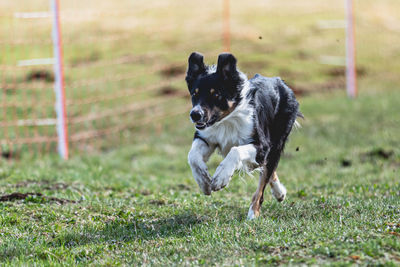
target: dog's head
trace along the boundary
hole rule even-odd
[[[190,113],[190,117],[197,129],[202,130],[220,121],[231,113],[237,106],[240,102],[242,97],[241,93],[244,81],[243,74],[236,68],[236,58],[230,53],[219,54],[217,66],[205,66],[203,55],[195,52],[190,55],[188,62],[188,67],[186,80],[191,97],[193,107]]]

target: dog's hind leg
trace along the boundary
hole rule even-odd
[[[266,166],[263,166],[262,170],[260,174],[258,187],[255,193],[252,198],[252,202],[249,209],[247,218],[250,220],[254,219],[258,217],[260,213],[260,209],[263,201],[263,197],[265,188],[268,183],[268,179],[266,175],[267,175]]]
[[[263,168],[262,172],[260,173],[259,184],[257,189],[255,193],[252,198],[252,202],[249,209],[248,214],[248,219],[252,220],[258,217],[260,213],[260,209],[264,199],[264,192],[265,188],[268,183],[267,172],[266,168]],[[280,202],[284,200],[286,195],[286,189],[280,182],[278,176],[276,172],[274,172],[272,177],[269,182],[271,187],[271,190],[275,198]]]
[[[277,199],[277,201],[281,202],[285,199],[287,191],[283,184],[280,182],[278,176],[276,172],[275,173],[274,171],[273,176],[270,180],[271,194],[272,192],[273,196]]]
[[[279,182],[279,180],[273,181],[273,179],[278,176],[275,171],[279,162],[280,157],[281,153],[281,150],[275,147],[272,147],[267,157],[267,162],[265,166],[264,166],[260,175],[259,185],[257,190],[253,197],[252,203],[249,210],[248,215],[248,219],[254,219],[259,216],[259,212],[263,201],[263,196],[265,188],[268,183],[273,182],[274,187],[279,185],[275,182]],[[284,196],[279,195],[280,198],[284,199]],[[282,184],[282,187],[276,187],[282,189],[284,188]],[[286,188],[285,193],[286,195]],[[279,192],[282,193],[284,192]]]

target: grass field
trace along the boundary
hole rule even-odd
[[[318,64],[319,55],[343,55],[343,32],[339,30],[325,31],[317,28],[318,20],[342,18],[342,0],[335,4],[314,0],[306,0],[295,4],[291,1],[270,2],[256,1],[246,4],[232,1],[232,50],[238,58],[240,68],[251,76],[257,72],[270,76],[281,76],[302,95],[299,99],[305,118],[301,129],[293,131],[278,169],[278,174],[288,190],[287,200],[278,204],[267,191],[260,218],[253,221],[246,220],[248,206],[258,183],[258,177],[236,174],[227,188],[208,197],[201,195],[187,163],[187,154],[193,137],[193,128],[186,113],[166,120],[162,132],[152,133],[152,125],[129,134],[129,141],[119,145],[111,137],[110,148],[104,153],[74,154],[70,161],[62,161],[54,154],[37,157],[21,154],[20,159],[0,160],[0,265],[80,265],[300,265],[377,265],[398,266],[400,262],[400,125],[400,78],[397,71],[400,67],[399,3],[394,0],[358,2],[357,29],[360,97],[351,101],[345,96],[343,68]],[[126,11],[126,15],[104,19],[100,16],[66,16],[64,23],[67,84],[71,84],[77,80],[152,70],[159,65],[184,67],[189,53],[194,50],[205,52],[207,62],[215,62],[220,48],[220,11],[213,1],[188,1],[183,9],[180,1],[155,1],[146,8],[146,1],[132,2],[121,0],[117,10]],[[8,47],[0,42],[7,52],[0,55],[0,67],[13,65],[15,60],[46,56],[50,50],[23,46]],[[93,91],[111,94],[127,87],[158,83],[164,78],[158,71],[139,78],[119,83],[103,83]],[[95,6],[101,11],[111,11],[114,7],[111,1],[70,1],[63,3],[68,15],[75,10],[86,11]],[[0,1],[0,41],[6,39],[9,32],[5,10],[22,11],[20,2]],[[133,55],[134,61],[101,69],[96,66]],[[24,77],[25,71],[15,72],[5,68],[0,77]],[[39,11],[47,6],[48,0],[39,5],[25,5],[26,11]],[[212,173],[222,159],[216,154],[208,163]],[[70,96],[80,100],[82,87],[71,87]],[[85,43],[87,39],[102,40],[114,36],[121,38],[115,41]],[[14,38],[32,34],[28,29],[14,32]],[[184,93],[184,80],[175,82],[171,85]],[[169,103],[179,108],[185,100],[180,98],[179,102]],[[93,113],[102,106],[87,106]],[[70,108],[71,115],[82,110]],[[6,197],[13,192],[22,193]],[[126,103],[135,100],[125,98]]]
[[[228,188],[209,197],[201,195],[185,160],[192,136],[191,126],[187,123],[181,129],[171,128],[168,135],[151,137],[140,143],[98,156],[75,157],[66,163],[50,157],[2,164],[0,168],[0,187],[3,194],[15,192],[36,192],[44,195],[11,202],[0,202],[0,260],[9,264],[59,264],[76,265],[97,264],[216,265],[287,264],[339,264],[398,265],[400,261],[400,187],[399,180],[400,152],[398,145],[400,130],[398,126],[398,91],[390,91],[390,95],[369,93],[352,102],[341,93],[301,99],[302,109],[307,118],[303,123],[303,128],[293,133],[279,168],[279,175],[289,191],[287,200],[280,205],[268,193],[260,218],[254,221],[246,221],[246,212],[257,183],[257,177],[235,177]],[[55,197],[77,201],[77,203],[59,203],[46,197]],[[220,159],[217,155],[210,161],[210,168],[214,170]]]

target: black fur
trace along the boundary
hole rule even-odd
[[[188,59],[188,69],[186,79],[189,88],[193,88],[193,82],[197,79],[199,75],[203,74],[206,70],[206,67],[204,63],[204,59],[203,55],[199,54],[200,53],[193,52]]]
[[[208,140],[206,140],[200,135],[198,131],[195,131],[194,137],[193,140],[198,139],[202,140],[206,145],[207,143],[207,146],[209,146],[208,142],[206,141]]]
[[[226,53],[221,54],[218,59],[217,67],[215,72],[208,71],[216,66],[206,66],[203,61],[203,56],[199,53],[193,51],[188,60],[188,67],[186,79],[189,91],[192,97],[192,101],[193,107],[197,105],[201,106],[203,110],[203,117],[198,121],[198,124],[210,126],[216,122],[223,118],[224,114],[230,109],[229,100],[235,106],[240,103],[242,96],[240,95],[243,85],[242,74],[236,69],[236,59],[233,55]]]
[[[276,170],[279,160],[287,139],[295,122],[297,116],[303,116],[299,111],[299,105],[292,90],[279,78],[267,78],[257,74],[250,80],[251,88],[247,96],[251,99],[250,104],[255,108],[255,127],[253,137],[253,143],[257,149],[257,155],[256,160],[261,166],[266,165],[267,177],[271,177],[272,173]]]
[[[254,108],[254,129],[252,137],[252,144],[256,147],[257,151],[256,161],[261,166],[266,166],[268,180],[276,169],[286,142],[297,117],[304,117],[299,111],[299,105],[292,90],[279,78],[268,78],[257,74],[247,82],[251,85],[246,97],[250,104],[249,108]],[[241,93],[248,78],[236,68],[237,61],[233,55],[226,53],[221,54],[218,59],[217,67],[215,72],[208,71],[212,68],[205,65],[201,54],[194,52],[189,57],[189,64],[186,79],[187,84],[192,97],[192,102],[193,106],[200,106],[204,111],[204,115],[202,119],[196,122],[196,128],[203,129],[212,125],[219,120],[223,118],[220,114],[226,114],[229,108],[233,109],[243,101]],[[194,138],[198,138],[208,144],[206,140],[196,131]],[[218,108],[218,112],[214,111]]]

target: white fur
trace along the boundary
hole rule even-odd
[[[203,130],[198,130],[201,136],[211,143],[218,144],[219,147],[223,156],[227,156],[230,150],[234,146],[238,146],[248,144],[251,142],[254,126],[253,115],[254,111],[252,107],[250,107],[248,100],[246,96],[249,89],[249,85],[247,81],[242,91],[242,101],[228,116],[211,126]]]
[[[274,197],[280,202],[284,200],[286,196],[287,191],[283,184],[278,180],[271,180],[270,182],[271,188],[271,192]]]
[[[211,187],[213,191],[217,191],[225,187],[229,182],[235,170],[243,167],[241,166],[253,166],[257,165],[256,158],[257,150],[253,144],[247,144],[249,145],[238,146],[232,147],[230,151],[223,161],[219,165],[212,179]]]
[[[242,96],[242,101],[228,116],[211,126],[203,130],[198,130],[199,134],[211,145],[218,146],[221,153],[225,158],[218,167],[212,179],[211,187],[214,191],[219,190],[226,186],[229,182],[235,170],[242,169],[247,172],[253,170],[258,165],[255,159],[257,152],[255,146],[251,144],[254,127],[254,109],[249,105],[249,101],[246,96],[249,90],[249,83],[246,81],[241,92]],[[196,165],[196,161],[200,159],[194,154],[201,150],[196,145],[192,145],[192,149],[189,153],[189,162],[192,167],[193,175],[204,192],[208,192],[207,181],[201,174],[193,170],[201,166],[202,173],[205,169],[205,160]],[[201,142],[205,144],[202,140]]]
[[[294,123],[294,128],[296,129],[300,129],[301,127],[301,125],[296,119]]]
[[[257,218],[257,217],[254,212],[252,208],[254,207],[251,205],[250,206],[247,217],[248,220],[253,220]]]
[[[211,74],[216,72],[217,68],[217,65],[213,64],[215,65],[212,65],[208,66],[207,70],[206,71],[207,74]]]
[[[208,171],[206,163],[211,155],[215,150],[215,146],[209,146],[203,141],[199,139],[195,139],[192,144],[192,147],[188,155],[188,162],[191,167],[194,179],[195,179],[199,186],[202,190],[204,194],[209,195],[211,194],[211,180]]]

